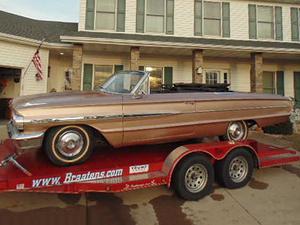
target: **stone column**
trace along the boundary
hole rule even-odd
[[[130,70],[138,70],[139,68],[140,51],[140,48],[138,47],[131,47],[130,54]]]
[[[263,57],[262,53],[251,53],[251,67],[250,76],[251,88],[251,92],[256,93],[263,93]]]
[[[82,70],[82,66],[83,50],[83,46],[79,44],[75,44],[73,48],[73,62],[72,66],[73,68],[72,79],[71,84],[72,90],[81,90],[81,86]]]
[[[203,83],[203,66],[204,62],[203,55],[203,50],[194,50],[193,53],[192,71],[193,73],[193,83]]]

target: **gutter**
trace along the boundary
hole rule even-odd
[[[171,42],[155,41],[135,40],[115,39],[101,38],[83,37],[65,36],[60,36],[62,42],[89,44],[104,44],[117,45],[130,46],[153,47],[168,48],[173,47],[171,48],[186,49],[205,49],[203,50],[209,49],[214,50],[218,49],[227,50],[243,51],[252,52],[260,52],[279,53],[300,54],[300,49],[290,48],[279,48],[259,47],[255,47],[227,45],[203,44],[198,44],[179,42]]]
[[[37,47],[40,45],[41,41],[42,40],[37,40],[29,38],[21,37],[19,36],[2,33],[0,31],[0,40],[10,42],[21,44],[29,45],[32,46]],[[43,44],[43,48],[54,49],[71,49],[73,48],[73,44],[61,43],[56,43],[44,42]]]

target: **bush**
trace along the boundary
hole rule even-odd
[[[293,128],[293,123],[291,122],[285,122],[287,123],[283,123],[267,127],[263,128],[263,130],[265,133],[272,134],[277,134],[288,135],[292,135],[294,131]]]

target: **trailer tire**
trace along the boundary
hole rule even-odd
[[[216,162],[215,167],[216,181],[221,185],[225,187],[230,189],[234,189],[243,187],[248,184],[253,175],[254,165],[254,161],[251,153],[247,149],[243,148],[238,148],[227,155],[225,159]]]
[[[94,145],[93,140],[93,134],[92,130],[87,127],[74,125],[70,125],[66,126],[62,126],[53,128],[47,132],[44,141],[44,150],[47,156],[54,165],[61,166],[68,166],[80,164],[84,162],[89,158],[92,153]]]
[[[194,154],[185,158],[176,166],[172,180],[173,187],[178,196],[186,200],[198,200],[204,197],[212,192],[213,188],[214,176],[214,172],[212,164],[206,156],[198,154]]]

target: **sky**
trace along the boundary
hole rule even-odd
[[[0,10],[31,18],[35,19],[44,20],[58,21],[71,22],[79,22],[79,4],[80,0],[0,0]]]

